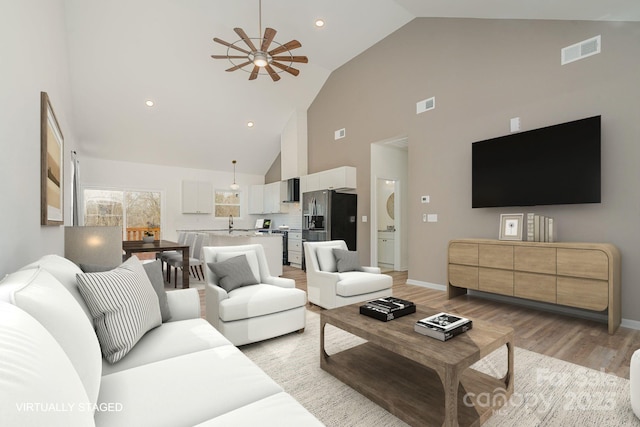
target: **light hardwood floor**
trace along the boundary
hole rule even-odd
[[[488,321],[492,321],[511,326],[515,332],[515,345],[518,347],[628,379],[630,360],[634,351],[640,348],[640,331],[622,327],[613,335],[608,334],[606,324],[495,301],[467,295],[448,300],[445,292],[407,284],[407,272],[388,272],[394,279],[393,292],[394,296],[450,312]],[[306,275],[303,270],[285,266],[283,276],[294,279],[297,287],[306,291]],[[308,304],[307,309],[318,312],[323,308]],[[204,317],[204,298],[201,290],[202,313]]]

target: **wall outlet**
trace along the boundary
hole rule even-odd
[[[512,132],[516,132],[520,131],[520,118],[518,117],[514,117],[516,118],[511,118],[510,123],[510,131]]]
[[[427,222],[427,214],[425,214],[427,213],[423,214],[422,219],[423,222]]]
[[[368,221],[368,217],[366,216],[362,216],[362,221],[363,223],[367,223]]]

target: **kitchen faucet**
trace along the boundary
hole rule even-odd
[[[233,229],[233,217],[230,213],[229,218],[229,233],[231,233]]]

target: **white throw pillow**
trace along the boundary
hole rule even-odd
[[[236,256],[245,255],[250,266],[257,283],[261,283],[261,277],[260,273],[259,264],[256,253],[253,249],[248,251],[218,252],[216,259],[217,262],[225,261]]]
[[[334,247],[340,249],[340,246],[320,246],[316,248],[316,254],[320,270],[327,272],[337,272],[337,266],[335,257],[333,251]]]
[[[115,363],[124,357],[142,337],[146,332],[158,326],[162,323],[158,297],[142,265],[137,257],[133,256],[120,266],[111,271],[96,273],[83,273],[77,275],[78,286],[92,315],[104,358],[111,363]]]

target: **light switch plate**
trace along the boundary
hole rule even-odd
[[[430,196],[428,195],[424,195],[426,196],[421,196],[421,203],[429,203],[430,201]]]
[[[368,217],[366,216],[362,216],[362,221],[363,223],[367,223],[368,219]]]
[[[427,222],[436,222],[438,221],[438,217],[437,214],[428,214],[427,217]]]

